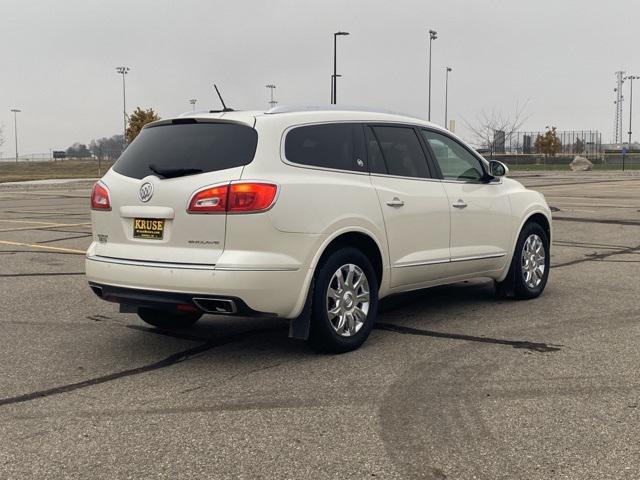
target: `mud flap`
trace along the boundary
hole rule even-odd
[[[496,293],[498,297],[505,298],[515,298],[515,274],[516,276],[514,260],[513,260],[507,275],[502,282],[494,282],[495,288]]]
[[[311,319],[311,310],[312,300],[315,283],[315,279],[312,279],[304,306],[301,314],[290,322],[289,334],[289,338],[304,340],[309,338]]]

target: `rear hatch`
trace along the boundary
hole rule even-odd
[[[195,192],[207,186],[228,183],[241,177],[243,167],[253,160],[257,144],[257,132],[246,124],[195,119],[191,118],[157,122],[144,128],[101,181],[108,188],[111,210],[93,210],[92,215],[96,255],[118,259],[170,263],[213,265],[217,262],[224,248],[226,223],[226,213],[196,214],[188,212],[189,201]]]

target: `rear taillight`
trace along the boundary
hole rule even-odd
[[[263,211],[269,209],[274,203],[277,192],[277,186],[269,183],[246,182],[213,187],[208,187],[197,192],[193,195],[189,203],[188,213],[253,213]]]
[[[191,213],[222,213],[226,212],[227,199],[228,193],[228,185],[222,185],[224,186],[209,187],[196,192],[192,197],[189,203],[188,212]]]
[[[273,184],[263,183],[238,183],[230,185],[227,212],[253,212],[262,211],[270,208],[274,201],[277,191],[277,186]]]
[[[111,205],[110,196],[108,188],[104,184],[100,182],[96,182],[93,187],[91,197],[91,208],[94,210],[111,210]]]

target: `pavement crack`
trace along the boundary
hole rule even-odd
[[[377,322],[374,328],[391,332],[403,334],[415,335],[477,342],[512,346],[513,348],[530,350],[535,352],[544,353],[559,351],[563,345],[558,345],[517,340],[495,339],[496,338],[481,337],[462,334],[449,333],[418,329],[387,323],[383,323]]]
[[[640,250],[640,245],[630,247],[615,251],[611,252],[587,254],[584,258],[573,260],[558,264],[552,266],[553,269],[579,264],[590,261],[601,261],[613,256],[638,253]]]
[[[263,329],[247,331],[217,339],[213,339],[199,345],[170,355],[158,361],[145,365],[93,378],[48,389],[36,391],[26,394],[10,397],[0,399],[0,406],[8,405],[26,402],[55,395],[66,393],[104,383],[169,367],[192,358],[209,350],[244,340],[248,337],[261,333],[266,333],[282,330],[282,327]]]
[[[609,224],[617,225],[630,226],[640,226],[640,221],[628,220],[601,219],[588,218],[584,217],[563,217],[553,216],[553,221],[562,221],[569,222],[586,223]]]
[[[72,240],[90,237],[93,235],[90,233],[83,233],[85,234],[75,236],[67,237],[56,238],[48,240],[45,240],[37,242],[39,244],[44,244],[68,240]]]
[[[546,188],[559,186],[578,185],[598,184],[603,183],[607,183],[632,182],[638,180],[635,178],[625,178],[623,179],[603,179],[599,180],[575,181],[570,181],[553,183],[537,184],[529,184],[524,186],[527,188],[537,188],[544,187]]]

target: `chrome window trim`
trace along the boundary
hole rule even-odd
[[[371,173],[370,176],[373,177],[385,177],[399,179],[404,180],[423,181],[438,182],[442,182],[442,179],[427,177],[429,178],[421,177],[415,177],[401,176],[389,174],[375,173]]]
[[[387,124],[391,126],[401,126],[413,128],[419,128],[424,127],[418,124],[408,123],[404,121],[382,120],[344,120],[329,120],[309,122],[291,125],[286,128],[281,135],[280,150],[281,161],[286,164],[293,167],[316,170],[342,173],[359,175],[376,176],[384,176],[402,179],[419,180],[439,180],[441,179],[430,177],[408,177],[386,174],[372,173],[369,171],[368,158],[367,161],[367,171],[361,172],[354,170],[346,170],[300,164],[287,159],[285,153],[285,146],[286,136],[292,129],[300,127],[308,126],[332,124],[342,123],[359,124],[363,126],[372,125],[383,125]]]
[[[288,126],[283,132],[281,136],[280,147],[280,153],[281,161],[287,165],[298,168],[365,176],[393,178],[405,180],[432,181],[447,183],[489,185],[498,185],[502,184],[502,178],[486,182],[473,182],[430,177],[412,177],[389,174],[375,173],[368,171],[361,172],[354,170],[347,170],[301,164],[287,159],[285,153],[285,143],[287,134],[293,129],[299,127],[343,123],[356,123],[366,126],[370,124],[382,125],[387,124],[394,126],[401,126],[422,129],[428,129],[436,133],[443,133],[438,130],[427,127],[423,125],[409,123],[401,121],[389,121],[347,120],[325,120],[296,124]],[[485,159],[470,152],[475,157],[482,163],[487,163]],[[445,134],[444,135],[456,141],[457,140]]]
[[[444,183],[451,183],[471,185],[485,185],[483,186],[492,185],[498,185],[502,184],[502,178],[498,179],[494,179],[490,181],[486,182],[480,182],[464,181],[460,180],[444,179],[444,178],[439,180]]]

